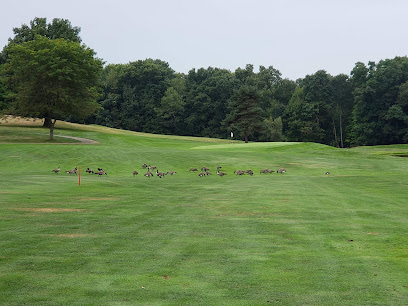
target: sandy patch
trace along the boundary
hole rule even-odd
[[[368,235],[380,235],[380,233],[374,232],[367,232]]]

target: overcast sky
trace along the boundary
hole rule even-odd
[[[342,73],[349,74],[356,62],[378,61],[408,54],[408,1],[404,0],[294,0],[290,1],[260,0],[145,0],[69,0],[21,0],[5,2],[0,13],[0,47],[4,46],[13,35],[12,29],[28,23],[36,17],[46,17],[49,23],[54,18],[68,19],[72,25],[81,27],[80,35],[84,43],[96,51],[98,57],[108,64],[124,63],[149,58],[165,60],[175,71],[187,73],[191,69],[215,67],[228,69],[232,71],[247,64],[253,64],[257,72],[259,65],[276,67],[285,78],[294,80],[322,69],[333,75]]]

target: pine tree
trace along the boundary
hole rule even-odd
[[[240,135],[248,144],[248,136],[256,132],[262,132],[264,126],[263,121],[263,110],[259,105],[260,101],[260,97],[255,87],[243,85],[239,90],[235,92],[229,105],[230,112],[229,113],[224,121],[224,125],[231,131]]]

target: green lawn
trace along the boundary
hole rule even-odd
[[[408,305],[408,158],[392,156],[408,154],[408,145],[385,146],[338,149],[314,143],[250,143],[213,139],[142,134],[93,126],[81,126],[57,122],[56,136],[74,136],[96,140],[98,144],[77,144],[55,145],[37,138],[38,134],[47,135],[47,130],[37,127],[15,127],[0,125],[0,304],[10,305],[246,305]],[[160,171],[176,171],[175,176],[145,178],[142,163],[157,166]],[[202,178],[188,169],[208,166],[214,175]],[[261,168],[287,168],[286,174],[258,174]],[[100,177],[84,172],[87,167],[105,169],[108,175]],[[82,168],[81,187],[76,176],[64,172],[77,166]],[[236,176],[232,173],[238,169],[253,169],[254,176]],[[218,164],[227,175],[222,177],[215,174]],[[59,142],[75,141],[56,137]],[[60,166],[60,175],[51,171]],[[132,177],[133,170],[140,171],[138,176]]]

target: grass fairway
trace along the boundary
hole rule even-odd
[[[44,143],[32,135],[47,134],[47,130],[34,126],[0,126],[0,169],[0,304],[9,305],[135,305],[408,305],[408,158],[391,156],[408,154],[408,145],[365,147],[343,150],[312,143],[245,143],[222,140],[144,134],[92,126],[81,126],[57,122],[55,135],[80,137],[95,140],[98,144],[56,144]],[[142,163],[157,166],[160,171],[177,171],[174,176],[147,178],[143,176]],[[188,169],[208,166],[214,175],[202,178]],[[286,167],[286,174],[259,174],[259,169]],[[109,176],[99,177],[85,172],[86,167],[105,169]],[[76,166],[82,168],[81,187],[77,177],[63,172]],[[253,169],[256,175],[236,177],[232,172],[237,169]],[[222,177],[215,175],[217,164],[229,175]],[[59,165],[62,171],[58,175],[51,172]],[[140,174],[133,178],[132,170],[138,170]]]

